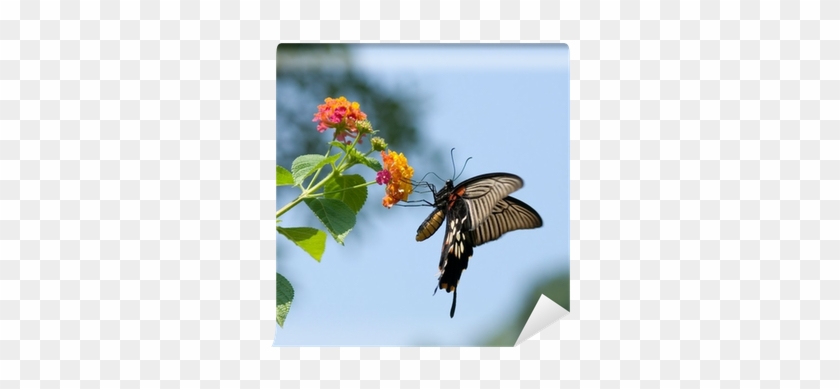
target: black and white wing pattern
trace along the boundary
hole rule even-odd
[[[443,188],[435,194],[435,209],[418,228],[416,240],[422,241],[434,234],[442,224],[446,222],[446,231],[439,264],[440,276],[435,291],[442,289],[453,293],[453,300],[450,312],[450,318],[454,316],[457,294],[457,287],[462,273],[466,268],[476,246],[495,240],[505,233],[513,230],[535,228],[542,226],[542,220],[535,210],[523,202],[507,195],[523,187],[523,182],[520,177],[507,173],[492,173],[473,177],[455,186],[448,180]]]
[[[531,207],[523,202],[511,196],[509,196],[496,203],[496,204],[488,217],[478,227],[471,231],[473,243],[478,246],[491,241],[497,240],[504,234],[511,231],[523,229],[532,229],[541,227],[543,223],[542,219],[538,213]]]
[[[446,213],[453,207],[456,198],[464,199],[468,212],[467,228],[471,229],[480,224],[492,211],[496,203],[523,186],[523,182],[521,178],[515,175],[507,173],[491,173],[474,177],[464,181],[457,186],[453,185],[451,180],[447,181],[444,187],[435,194],[435,208],[417,230],[416,241],[422,241],[433,235],[439,228],[446,217]]]

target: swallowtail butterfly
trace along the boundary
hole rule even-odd
[[[417,242],[425,240],[434,234],[442,224],[446,223],[446,231],[439,264],[440,275],[434,293],[439,289],[454,293],[449,317],[454,317],[457,294],[457,287],[463,271],[467,268],[469,260],[472,256],[474,247],[499,239],[504,233],[516,230],[539,228],[543,223],[541,217],[533,208],[509,194],[523,187],[523,180],[518,176],[507,173],[488,173],[468,179],[455,186],[451,180],[447,180],[443,188],[434,194],[434,209],[418,228],[416,238]]]

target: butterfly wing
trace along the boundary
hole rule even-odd
[[[475,246],[497,239],[506,232],[517,229],[536,228],[542,225],[542,219],[529,205],[507,195],[523,187],[523,182],[520,177],[507,173],[490,173],[471,178],[453,187],[450,181],[436,196],[436,208],[418,228],[416,239],[422,241],[434,234],[445,221],[446,231],[439,264],[440,274],[435,292],[439,289],[454,293],[449,317],[454,317],[457,295],[457,287],[463,271],[467,268]]]
[[[476,246],[499,239],[504,233],[516,230],[538,228],[542,226],[543,222],[539,214],[531,207],[525,203],[513,197],[509,196],[500,201],[495,205],[490,213],[480,225],[470,232],[472,243]]]
[[[446,233],[439,265],[440,274],[438,288],[454,293],[450,316],[454,316],[457,294],[457,287],[463,271],[468,267],[468,263],[474,252],[474,247],[498,239],[504,234],[513,230],[540,228],[543,223],[539,214],[531,207],[518,199],[508,196],[497,203],[482,223],[471,232],[468,228],[471,216],[468,212],[468,203],[462,199],[455,199],[453,205],[448,212]]]
[[[454,292],[452,306],[450,312],[450,317],[454,316],[455,307],[457,296],[457,288],[462,272],[467,268],[469,260],[473,254],[473,246],[472,237],[467,228],[469,221],[469,209],[467,203],[453,193],[452,198],[452,205],[448,208],[446,224],[446,231],[439,267],[440,274],[437,288],[449,292]]]
[[[454,188],[453,193],[457,194],[464,199],[469,209],[470,223],[469,229],[472,230],[483,222],[486,217],[490,215],[497,203],[515,191],[523,187],[523,180],[518,176],[508,173],[490,173],[477,176],[464,181]]]

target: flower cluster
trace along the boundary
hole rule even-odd
[[[377,184],[382,185],[387,183],[391,180],[392,176],[390,172],[387,170],[382,170],[377,173],[376,180]]]
[[[377,183],[381,184],[387,184],[386,189],[386,195],[383,199],[383,206],[390,208],[399,201],[406,201],[413,190],[410,180],[414,173],[414,169],[408,165],[407,159],[403,154],[392,151],[387,152],[381,150],[381,154],[385,168],[377,174]]]
[[[386,149],[388,145],[387,144],[382,137],[373,137],[371,140],[371,145],[373,150],[376,151],[382,151]]]
[[[318,122],[317,130],[323,133],[328,128],[335,128],[334,139],[349,145],[357,138],[360,144],[364,135],[375,133],[365,113],[361,111],[359,103],[348,101],[344,96],[334,99],[329,97],[324,100],[324,104],[318,105],[318,111],[314,115],[313,122]],[[411,180],[415,170],[409,165],[404,154],[386,150],[388,146],[384,139],[375,136],[371,140],[371,152],[380,151],[385,168],[377,173],[375,182],[380,185],[386,185],[386,195],[383,199],[383,206],[390,208],[399,201],[407,201],[409,196],[413,191]]]
[[[313,122],[318,122],[317,130],[322,133],[328,128],[332,128],[336,129],[334,138],[349,145],[353,140],[346,140],[347,135],[354,139],[360,132],[360,128],[356,126],[358,121],[362,121],[366,119],[366,114],[360,110],[360,106],[358,102],[351,102],[342,96],[337,99],[329,98],[324,99],[325,103],[318,106],[318,111],[314,115]],[[361,129],[361,135],[358,142],[361,143],[362,137],[366,132],[370,132],[370,127],[368,122]]]

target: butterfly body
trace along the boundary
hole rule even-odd
[[[450,180],[446,182],[443,188],[435,193],[434,209],[417,230],[416,241],[423,241],[435,233],[441,225],[446,224],[446,231],[439,264],[440,274],[435,292],[439,289],[454,293],[450,317],[454,316],[458,284],[462,273],[467,267],[475,247],[500,238],[504,233],[515,230],[537,228],[542,226],[542,219],[534,209],[521,201],[507,195],[523,187],[522,178],[509,173],[490,173],[468,179],[456,186]]]

